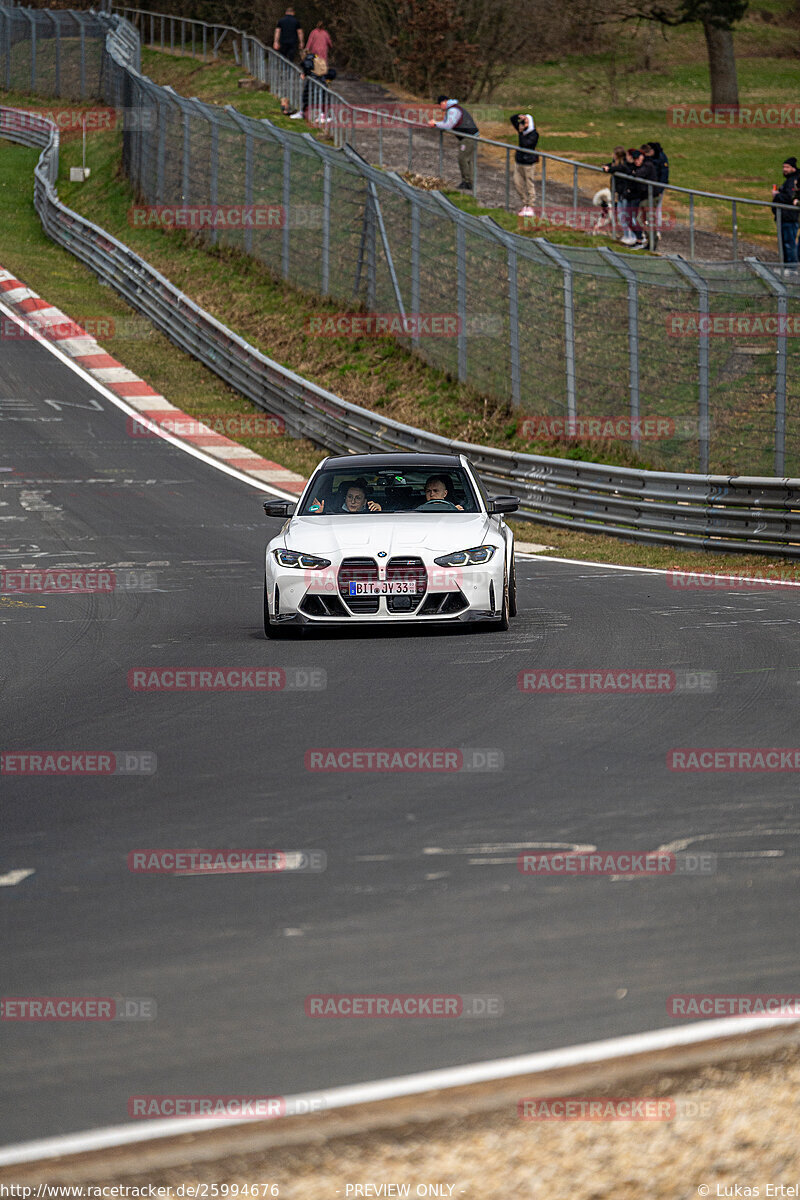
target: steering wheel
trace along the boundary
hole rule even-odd
[[[457,506],[448,500],[434,499],[417,506],[416,511],[430,512],[441,511],[457,511]]]

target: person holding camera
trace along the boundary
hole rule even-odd
[[[522,207],[518,214],[520,216],[534,216],[535,193],[534,168],[540,157],[533,152],[538,142],[539,134],[531,114],[515,114],[510,117],[510,122],[517,131],[519,148],[515,153],[515,161],[513,179],[514,186],[522,202]]]

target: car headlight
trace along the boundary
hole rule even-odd
[[[292,567],[302,569],[320,569],[331,565],[330,560],[309,554],[285,549],[277,549],[273,551],[276,560],[282,567]]]
[[[490,545],[483,545],[435,558],[435,563],[440,566],[451,567],[482,564],[488,562],[495,552],[495,547]]]

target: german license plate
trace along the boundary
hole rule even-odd
[[[350,581],[349,586],[349,596],[404,595],[417,593],[417,584],[415,580],[393,581],[376,581]]]

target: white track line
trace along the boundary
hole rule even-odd
[[[310,1100],[321,1101],[324,1111],[533,1074],[592,1063],[611,1062],[631,1056],[745,1034],[768,1028],[796,1026],[797,1021],[767,1017],[733,1017],[692,1023],[683,1027],[674,1027],[553,1050],[339,1087],[328,1090],[285,1097],[287,1112]],[[225,1118],[148,1120],[12,1145],[0,1150],[0,1167],[112,1148],[192,1133],[253,1125],[258,1122],[235,1122]]]
[[[144,417],[142,413],[105,387],[80,366],[63,353],[55,343],[42,335],[35,327],[0,301],[0,311],[12,320],[34,340],[38,342],[100,394],[128,416],[136,419],[137,423],[144,426],[167,442],[212,467],[263,492],[295,502],[299,499],[296,494],[285,492],[246,473],[239,471],[197,448],[178,439],[157,424]]]
[[[784,587],[800,587],[800,581],[774,580],[766,573],[760,577],[751,577],[742,575],[734,569],[725,569],[715,572],[709,569],[675,567],[667,569],[661,568],[652,568],[558,557],[541,553],[529,554],[516,552],[516,557],[528,561],[541,561],[562,563],[587,567],[594,567],[625,572],[659,575],[693,575],[702,578],[714,578],[723,577],[731,580],[730,588],[735,591],[740,583],[752,582],[762,585],[764,590],[773,589],[777,591]],[[707,590],[724,591],[722,587],[689,589],[681,587],[676,591],[696,590],[700,592]],[[681,547],[671,547],[681,553]],[[697,549],[688,546],[687,550]]]

